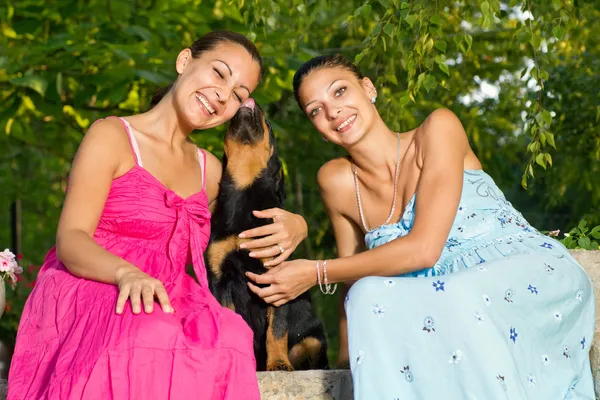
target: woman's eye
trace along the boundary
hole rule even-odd
[[[346,87],[342,87],[338,89],[335,92],[335,96],[338,97],[344,93],[346,89]]]
[[[318,112],[319,112],[321,108],[319,107],[318,107],[314,109],[310,112],[310,116],[312,117],[316,116]]]
[[[241,96],[240,96],[236,93],[234,93],[235,96],[240,103],[241,103],[243,102]]]
[[[222,80],[224,77],[223,75],[218,69],[214,68],[214,70],[218,75]]]

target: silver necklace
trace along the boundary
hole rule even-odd
[[[397,139],[397,156],[394,179],[393,194],[393,199],[391,209],[388,217],[382,225],[388,224],[393,216],[395,211],[397,189],[397,185],[399,169],[400,165],[400,144],[399,133],[396,133]],[[357,174],[357,168],[356,164],[353,164],[353,169],[355,188],[357,196],[359,212],[362,224],[366,232],[372,231],[368,227],[366,223],[363,211],[361,199],[360,195],[359,184]]]

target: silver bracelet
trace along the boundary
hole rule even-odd
[[[333,289],[331,284],[329,284],[327,277],[327,273],[326,266],[327,260],[323,260],[323,273],[324,277],[323,277],[325,284],[325,292],[323,292],[322,288],[321,291],[325,294],[333,295],[335,292],[337,288],[337,284],[338,283],[334,284]]]

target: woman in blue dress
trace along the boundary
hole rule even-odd
[[[436,109],[417,129],[394,134],[381,119],[375,106],[377,92],[370,79],[364,78],[350,62],[338,55],[312,59],[297,71],[293,85],[299,106],[326,140],[345,148],[350,156],[327,162],[317,174],[322,197],[334,229],[339,258],[326,261],[297,260],[282,264],[263,275],[248,274],[252,282],[270,285],[262,288],[249,283],[250,288],[269,303],[280,306],[317,284],[325,294],[333,291],[337,282],[353,283],[345,298],[350,363],[356,399],[484,399],[594,399],[589,354],[594,329],[594,298],[589,277],[560,243],[536,231],[506,199],[472,151],[460,121],[450,110]]]

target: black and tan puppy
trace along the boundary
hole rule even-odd
[[[285,196],[282,165],[277,155],[273,132],[260,107],[251,100],[247,100],[230,122],[226,133],[223,160],[223,173],[215,211],[212,216],[211,237],[206,255],[207,269],[211,291],[220,303],[240,314],[254,331],[254,347],[258,370],[285,370],[319,368],[327,368],[326,341],[322,325],[313,313],[309,293],[305,294],[281,307],[270,306],[248,289],[245,271],[261,274],[267,271],[261,260],[249,257],[249,251],[239,249],[240,240],[237,236],[243,231],[270,223],[253,215],[251,210],[260,210],[283,206]]]

